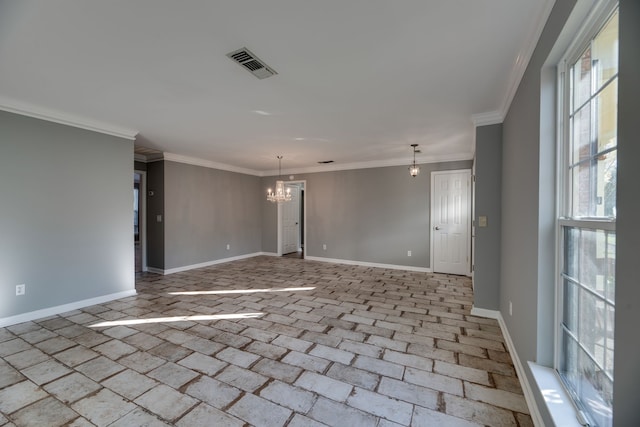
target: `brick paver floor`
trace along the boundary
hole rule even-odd
[[[497,321],[470,315],[472,292],[470,278],[262,256],[166,276],[143,274],[135,281],[138,295],[31,322],[0,328],[0,426],[247,426],[493,426],[532,426],[531,418]]]

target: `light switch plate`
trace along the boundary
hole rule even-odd
[[[478,219],[478,227],[487,227],[487,216],[479,216]]]

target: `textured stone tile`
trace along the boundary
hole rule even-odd
[[[254,340],[263,341],[261,342],[269,343],[275,339],[278,335],[276,333],[266,330],[260,329],[253,327],[249,327],[242,331],[240,334]]]
[[[31,348],[31,349],[8,356],[3,358],[8,362],[16,369],[23,369],[30,366],[43,362],[49,358],[49,356],[36,348]]]
[[[365,342],[372,345],[385,349],[389,349],[398,351],[402,352],[406,351],[408,344],[402,340],[392,339],[385,337],[374,335],[372,335],[367,338]]]
[[[493,427],[508,427],[517,426],[516,421],[512,412],[505,409],[499,408],[485,403],[467,399],[445,393],[444,398],[447,415],[451,415],[484,425],[489,425]]]
[[[61,364],[51,359],[49,359],[43,362],[20,371],[26,376],[35,383],[41,385],[47,383],[70,373],[72,371]]]
[[[301,368],[268,359],[262,359],[250,369],[253,371],[261,374],[267,377],[277,379],[287,383],[291,383],[296,380],[302,371]]]
[[[22,334],[20,334],[20,338],[27,342],[31,344],[35,344],[49,339],[57,337],[57,334],[48,330],[43,328],[40,328],[33,331]]]
[[[53,397],[48,397],[18,411],[11,416],[15,424],[25,426],[31,425],[36,426],[46,426],[51,427],[64,425],[78,417],[78,414]]]
[[[394,399],[387,396],[359,388],[355,388],[353,392],[348,398],[347,403],[350,406],[383,418],[406,425],[410,424],[414,405]]]
[[[266,399],[300,413],[305,413],[312,407],[315,400],[315,395],[312,393],[279,381],[274,381],[260,391],[260,396]]]
[[[462,353],[482,358],[486,358],[487,356],[486,350],[484,348],[473,345],[464,344],[445,340],[439,339],[436,343],[437,348],[454,352],[458,353]]]
[[[523,394],[520,382],[518,377],[512,376],[506,376],[494,373],[491,375],[494,381],[495,385],[497,389],[503,390],[519,394]]]
[[[283,363],[300,367],[306,370],[318,372],[324,372],[327,367],[330,363],[328,360],[305,354],[294,351],[290,351],[282,360]]]
[[[288,427],[324,427],[328,425],[311,419],[303,415],[296,413],[288,425]]]
[[[245,351],[256,354],[263,357],[276,360],[283,356],[288,350],[282,347],[266,343],[259,341],[254,341],[244,348]]]
[[[349,395],[353,389],[352,385],[334,379],[329,377],[311,372],[305,372],[295,381],[294,385],[311,391],[336,401],[344,401]]]
[[[486,387],[468,382],[464,383],[465,396],[466,398],[488,403],[495,406],[512,410],[518,412],[528,414],[529,410],[523,395],[493,388]]]
[[[384,360],[405,366],[409,367],[413,367],[421,370],[428,371],[432,371],[433,360],[415,355],[398,352],[390,350],[386,350],[383,356]]]
[[[438,408],[438,392],[434,390],[405,382],[385,377],[383,377],[378,388],[378,393],[408,402],[417,405],[434,410]]]
[[[45,353],[51,355],[76,345],[76,343],[64,337],[57,336],[35,344],[35,346]]]
[[[95,381],[99,382],[125,369],[126,368],[118,363],[101,356],[100,357],[93,359],[78,366],[74,369],[84,374]]]
[[[100,426],[110,424],[129,412],[135,409],[135,406],[116,394],[106,389],[104,389],[96,394],[81,400],[73,404],[72,408],[93,423]]]
[[[154,355],[164,359],[171,362],[176,362],[184,358],[193,352],[193,351],[187,348],[170,343],[166,342],[147,351]]]
[[[113,423],[108,425],[111,427],[131,427],[135,426],[144,427],[168,427],[171,425],[164,422],[155,416],[146,412],[142,408],[138,407]]]
[[[177,419],[198,403],[198,401],[190,397],[179,392],[168,386],[161,384],[148,391],[136,399],[134,402],[166,420],[173,421]]]
[[[136,352],[137,350],[136,348],[118,340],[112,340],[96,346],[92,349],[113,360],[116,360],[123,356]]]
[[[190,369],[212,376],[216,374],[221,370],[228,365],[228,364],[215,358],[198,353],[194,353],[178,362],[178,364]]]
[[[281,335],[272,341],[272,344],[295,351],[305,353],[314,343],[307,341],[287,336]]]
[[[380,379],[379,375],[338,363],[333,363],[328,371],[327,370],[326,376],[336,379],[340,381],[366,389],[371,390],[375,389]]]
[[[110,338],[102,334],[96,332],[92,330],[87,330],[86,332],[73,338],[74,342],[75,342],[86,347],[93,347],[101,344],[106,342],[110,340]]]
[[[265,399],[256,396],[252,394],[247,394],[229,408],[228,412],[237,417],[248,422],[253,425],[260,426],[282,426],[289,418],[292,412],[289,410],[273,403]]]
[[[164,364],[147,373],[147,376],[155,379],[160,382],[177,389],[197,377],[198,373],[177,364],[170,362]]]
[[[216,354],[216,358],[241,367],[247,368],[257,361],[261,357],[241,350],[238,350],[232,347],[228,347]]]
[[[103,386],[130,400],[133,400],[159,383],[147,377],[132,370],[128,369],[102,382]]]
[[[165,363],[165,360],[158,357],[152,355],[146,352],[136,352],[120,359],[119,363],[136,371],[142,373],[148,372]]]
[[[26,379],[20,372],[12,367],[7,363],[0,359],[0,389],[5,387],[22,381]]]
[[[402,379],[404,372],[404,367],[400,365],[386,361],[365,356],[358,356],[352,366],[382,375],[398,379]]]
[[[24,381],[0,390],[0,412],[7,414],[11,413],[30,404],[47,396],[47,394],[35,384],[29,381]]]
[[[72,403],[93,393],[102,388],[99,384],[79,373],[75,372],[43,386],[46,391],[51,394],[64,403]]]
[[[465,366],[483,370],[500,374],[507,376],[516,376],[515,371],[512,365],[507,364],[488,359],[475,357],[464,354],[459,354],[458,359],[458,364]]]
[[[245,422],[226,413],[204,403],[201,403],[179,420],[175,425],[179,427],[207,427],[211,426],[222,427],[241,427],[245,425]]]
[[[461,380],[412,368],[406,368],[404,379],[407,382],[440,391],[461,396],[463,395],[462,381]]]
[[[341,350],[335,348],[322,345],[318,343],[308,354],[315,356],[337,362],[344,364],[350,364],[354,357],[354,354],[347,351]]]
[[[433,372],[444,375],[476,383],[490,386],[489,374],[485,371],[440,361],[435,361],[434,365]]]
[[[33,347],[29,343],[19,338],[14,338],[16,339],[11,339],[3,342],[0,346],[0,357],[4,357],[31,349]]]
[[[53,357],[64,364],[68,366],[73,367],[99,356],[98,353],[86,348],[82,346],[75,346],[64,351],[57,353]]]
[[[94,427],[95,425],[88,421],[86,418],[82,417],[77,417],[73,422],[69,423],[66,427]],[[111,425],[115,426],[115,423]]]
[[[436,426],[459,427],[480,427],[484,424],[479,424],[472,422],[436,411],[418,406],[415,405],[411,427],[429,427]]]
[[[188,341],[181,346],[198,352],[205,355],[211,355],[225,348],[225,346],[219,343],[206,339],[198,337],[194,337],[192,340]]]
[[[383,349],[376,346],[348,340],[344,340],[340,343],[339,348],[348,352],[355,354],[368,356],[374,358],[378,358],[382,353]]]
[[[130,345],[142,350],[148,350],[157,346],[163,343],[163,341],[155,336],[134,330],[135,333],[127,336],[123,338],[123,341]]]
[[[185,391],[185,393],[214,407],[221,409],[226,407],[232,402],[236,400],[243,392],[237,388],[230,386],[215,379],[203,375],[201,378],[189,385]]]
[[[215,377],[220,381],[249,392],[252,392],[260,387],[269,379],[261,375],[234,365],[230,365]]]
[[[338,402],[323,398],[319,398],[315,405],[307,415],[316,420],[331,426],[367,427],[375,426],[377,422],[377,418],[372,415]]]

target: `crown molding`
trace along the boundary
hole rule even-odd
[[[262,172],[254,170],[216,162],[182,155],[167,152],[163,152],[163,160],[192,165],[233,172],[256,176],[263,176]]]
[[[334,164],[301,168],[283,169],[281,175],[291,174],[314,173],[361,169],[397,166],[407,166],[412,162],[406,158],[401,159],[394,159],[378,161],[359,162],[340,164]],[[472,160],[474,155],[472,152],[449,155],[431,156],[424,156],[416,157],[416,163],[421,164],[438,163],[443,162]],[[273,176],[278,175],[278,170],[264,171],[261,176]]]
[[[138,133],[138,131],[120,127],[105,123],[88,119],[71,114],[59,111],[27,104],[23,103],[0,96],[0,110],[51,122],[95,132],[126,139],[133,141]]]
[[[482,113],[472,115],[472,121],[476,127],[497,124],[504,122],[504,115],[501,111],[497,111],[493,111]]]
[[[482,126],[502,123],[506,117],[508,111],[520,85],[543,30],[550,15],[556,0],[545,0],[543,7],[529,33],[526,38],[526,43],[520,51],[510,74],[507,90],[503,99],[499,110],[480,113],[472,115],[472,120],[475,126]]]

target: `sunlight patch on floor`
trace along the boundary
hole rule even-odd
[[[166,323],[188,321],[204,321],[230,319],[240,319],[255,318],[263,316],[265,313],[237,313],[235,314],[200,315],[166,317],[142,319],[132,319],[108,321],[97,323],[89,326],[93,328],[119,326],[137,325],[141,324],[156,323]]]
[[[314,290],[316,287],[291,287],[287,288],[276,288],[254,289],[225,290],[203,291],[191,291],[169,292],[169,295],[218,295],[227,294],[258,293],[281,292],[288,292],[307,291]]]

